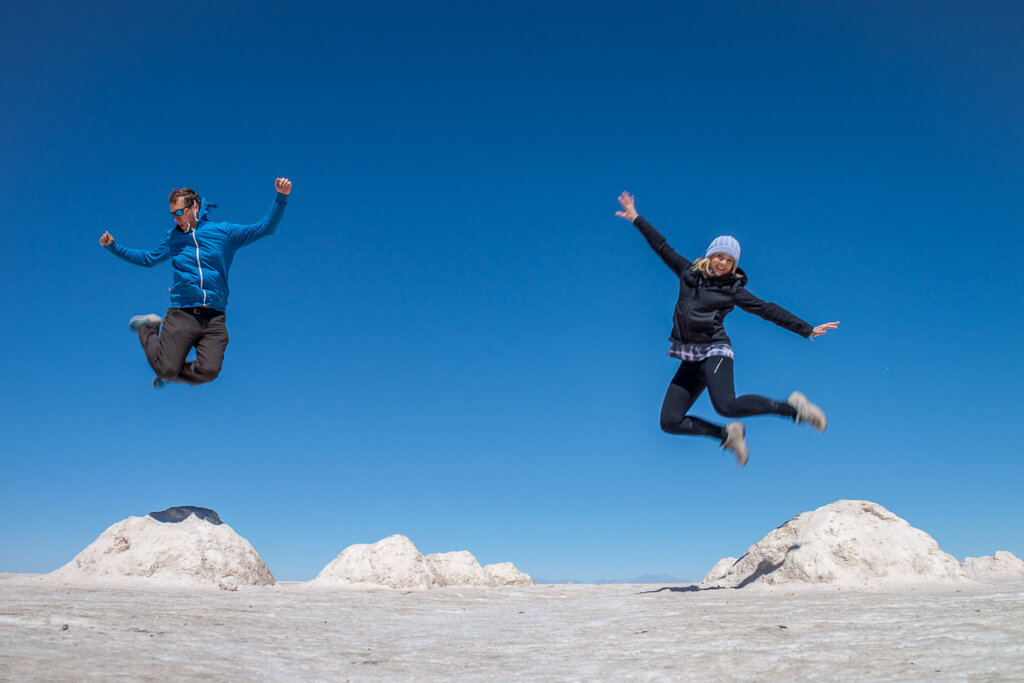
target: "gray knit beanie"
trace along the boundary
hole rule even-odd
[[[705,257],[709,257],[717,253],[722,253],[732,257],[737,265],[739,261],[741,252],[739,242],[731,236],[725,235],[715,238],[708,247]]]

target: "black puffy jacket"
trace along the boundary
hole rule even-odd
[[[747,277],[743,270],[738,268],[735,273],[719,277],[707,277],[694,269],[691,262],[673,250],[664,237],[643,216],[638,216],[633,222],[647,240],[651,247],[680,279],[680,290],[673,317],[673,326],[670,341],[687,344],[732,343],[724,330],[724,318],[736,306],[806,338],[813,332],[813,326],[778,305],[761,300],[746,290]]]

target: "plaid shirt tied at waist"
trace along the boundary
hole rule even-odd
[[[734,358],[734,354],[730,344],[721,343],[715,344],[682,344],[674,341],[666,355],[675,358],[685,362],[699,362],[711,357],[723,357]]]

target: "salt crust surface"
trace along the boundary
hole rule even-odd
[[[967,575],[956,559],[941,550],[934,539],[876,503],[859,500],[840,500],[810,512],[800,514],[774,530],[748,549],[740,559],[730,562],[731,558],[720,559],[700,584],[702,588],[785,587],[831,586],[837,588],[861,590],[890,585],[955,584],[968,581]]]
[[[150,517],[130,517],[112,525],[70,562],[45,577],[66,582],[113,581],[125,579],[146,579],[148,583],[171,583],[218,586],[230,589],[242,585],[269,585],[275,582],[273,575],[251,545],[226,524],[215,525],[193,515],[178,523],[162,523]]]
[[[373,544],[357,544],[347,547],[307,585],[311,588],[385,588],[411,590],[425,590],[437,587],[531,585],[533,581],[529,576],[520,572],[510,562],[482,567],[471,553],[464,551],[432,554],[424,557],[407,536],[395,534]]]
[[[975,583],[924,591],[912,588],[867,593],[823,587],[813,591],[699,590],[690,585],[553,585],[519,589],[469,588],[421,591],[312,591],[287,581],[273,586],[243,586],[232,592],[191,587],[67,586],[30,577],[0,576],[0,678],[12,680],[338,681],[345,680],[488,681],[668,680],[807,681],[989,681],[1024,680],[1024,583]]]
[[[970,579],[986,581],[1018,581],[1024,579],[1024,562],[1008,551],[998,551],[992,556],[975,557],[966,557],[961,564]]]

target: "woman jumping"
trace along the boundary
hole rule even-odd
[[[756,395],[735,396],[733,373],[733,349],[723,327],[724,318],[735,306],[807,338],[820,336],[839,325],[838,321],[812,326],[779,306],[762,301],[746,290],[747,275],[737,267],[740,256],[740,244],[732,236],[719,236],[712,241],[704,257],[692,263],[672,249],[662,235],[635,210],[635,197],[624,191],[618,198],[623,210],[615,213],[639,229],[652,248],[680,279],[680,291],[674,312],[669,355],[682,361],[668,389],[662,406],[660,422],[662,430],[671,434],[708,436],[719,440],[723,448],[733,451],[741,468],[749,459],[744,426],[738,421],[722,426],[686,415],[702,392],[707,388],[714,409],[724,417],[735,418],[766,414],[775,414],[791,418],[798,423],[807,422],[821,432],[827,425],[825,413],[798,391],[794,391],[785,403]]]

